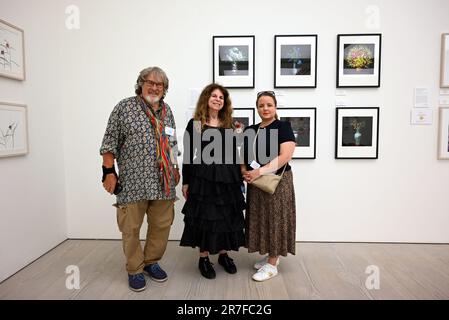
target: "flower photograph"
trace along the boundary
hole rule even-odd
[[[213,82],[218,83],[228,88],[254,88],[255,84],[255,36],[251,35],[247,36],[212,36],[213,46],[213,69]]]
[[[314,34],[306,35],[274,35],[274,42],[275,51],[274,62],[275,70],[274,83],[274,88],[316,88],[317,82],[317,49],[318,35]]]
[[[311,45],[281,45],[281,75],[311,75]]]
[[[295,138],[296,146],[307,147],[311,146],[310,145],[310,126],[311,118],[309,117],[280,117],[281,122],[282,121],[286,121],[290,122],[292,127]]]
[[[382,34],[339,34],[337,37],[337,76],[336,87],[339,88],[371,87],[376,88],[380,87],[381,63],[381,50]]]
[[[247,117],[235,117],[233,118],[234,122],[233,122],[235,129],[236,133],[238,133],[243,132],[244,128],[248,127],[250,122],[250,119]]]
[[[361,147],[372,146],[373,142],[372,135],[372,131],[373,117],[343,117],[342,147],[346,147],[351,146]]]
[[[290,123],[295,139],[295,149],[292,159],[316,159],[316,107],[278,107],[277,112],[278,116],[281,121],[286,121]]]
[[[343,74],[374,74],[374,44],[344,44],[344,67]]]
[[[249,72],[248,53],[249,49],[248,46],[219,46],[219,76],[247,76]]]

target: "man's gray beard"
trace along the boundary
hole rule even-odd
[[[159,97],[155,97],[153,98],[149,95],[147,95],[143,98],[145,99],[147,103],[152,104],[158,103],[160,100],[160,98]]]

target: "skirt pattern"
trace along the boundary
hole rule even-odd
[[[296,230],[296,218],[295,197],[292,170],[285,172],[274,194],[271,195],[250,184],[248,186],[246,217],[246,246],[249,252],[258,252],[263,255],[268,253],[271,256],[287,256],[287,253],[295,254]]]

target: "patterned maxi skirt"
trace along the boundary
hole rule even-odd
[[[295,254],[296,213],[295,204],[295,197],[292,171],[286,171],[283,176],[274,194],[271,195],[250,184],[248,186],[246,216],[246,228],[245,232],[246,238],[246,245],[249,252],[258,252],[263,255],[268,253],[271,256],[287,256],[287,253]]]

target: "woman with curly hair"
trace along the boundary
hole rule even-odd
[[[182,191],[186,201],[182,210],[185,224],[180,246],[199,247],[199,268],[202,275],[209,279],[215,278],[216,274],[212,264],[209,259],[209,254],[219,254],[218,263],[223,266],[226,272],[232,274],[236,273],[237,269],[232,259],[228,256],[227,251],[232,250],[237,251],[240,247],[245,245],[244,229],[245,225],[243,211],[245,207],[244,197],[241,190],[243,180],[240,171],[240,166],[233,161],[228,161],[234,159],[234,148],[225,149],[225,130],[233,130],[231,101],[227,89],[217,84],[210,84],[204,88],[198,100],[194,116],[188,123],[184,138],[184,157],[182,175],[183,182]],[[195,135],[202,138],[195,140]]]

